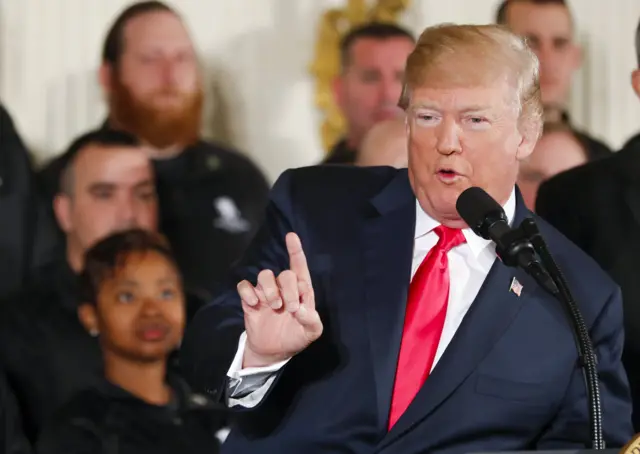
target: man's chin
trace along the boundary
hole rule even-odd
[[[166,97],[155,100],[151,103],[149,105],[150,110],[167,115],[177,114],[181,112],[185,111],[188,105],[185,101],[184,97],[173,96],[171,97]]]

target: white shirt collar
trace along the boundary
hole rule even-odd
[[[419,238],[427,234],[441,224],[424,211],[416,198],[416,212],[415,239]],[[462,230],[464,236],[469,247],[476,258],[489,246],[493,248],[491,240],[486,240],[474,233],[469,227]],[[515,214],[516,205],[515,186],[503,208],[507,217],[509,225],[512,225]]]

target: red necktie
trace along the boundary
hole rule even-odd
[[[442,332],[447,310],[449,291],[449,274],[447,252],[466,241],[461,230],[438,226],[434,231],[439,237],[437,244],[431,249],[416,271],[409,288],[403,332],[394,385],[389,421],[390,430],[410,404],[428,376],[432,367]]]

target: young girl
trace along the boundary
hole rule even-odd
[[[83,303],[78,310],[80,320],[90,334],[99,338],[104,360],[105,381],[102,386],[84,391],[71,400],[43,432],[38,447],[41,453],[61,454],[88,453],[129,454],[155,453],[209,454],[218,452],[219,444],[214,435],[211,408],[202,400],[193,395],[179,378],[166,373],[168,355],[180,345],[185,323],[185,302],[180,274],[167,244],[160,235],[140,230],[132,230],[116,234],[100,242],[87,252],[80,288]]]

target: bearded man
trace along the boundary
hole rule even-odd
[[[161,1],[148,1],[136,3],[122,11],[109,30],[104,43],[99,77],[109,108],[108,118],[104,126],[132,133],[142,141],[151,155],[156,173],[160,208],[160,228],[170,240],[188,287],[193,291],[211,292],[218,280],[242,253],[260,223],[268,195],[268,184],[262,172],[248,159],[236,151],[201,140],[200,131],[203,96],[203,77],[194,46],[184,22],[176,10]],[[49,164],[41,173],[41,181],[46,192],[53,197],[58,191],[61,169],[65,167],[64,154]]]

